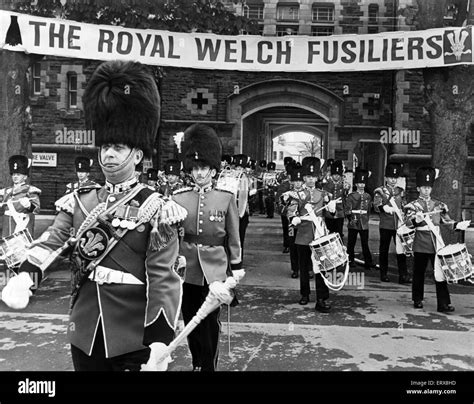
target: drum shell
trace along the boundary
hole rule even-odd
[[[348,256],[339,234],[337,233],[329,233],[331,234],[321,237],[309,244],[314,258],[320,263],[320,269],[323,271],[329,271],[335,269],[340,266],[346,264],[348,260]]]

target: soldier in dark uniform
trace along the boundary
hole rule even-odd
[[[177,159],[170,159],[165,162],[164,166],[164,170],[166,178],[166,183],[162,185],[159,189],[160,193],[165,196],[169,196],[173,194],[173,192],[185,186],[180,176],[181,170],[181,162]]]
[[[290,172],[294,165],[294,160],[288,156],[284,158],[284,164],[285,170],[277,176],[277,188],[275,198],[276,196],[276,204],[277,212],[280,216],[282,225],[283,245],[283,253],[289,253],[290,240],[289,239],[289,223],[288,218],[286,212],[286,207],[281,198],[284,193],[290,190]]]
[[[28,258],[21,266],[19,275],[11,279],[2,292],[2,298],[11,308],[22,309],[28,304],[32,282],[28,273],[36,273],[40,281],[47,263],[72,246],[71,258],[75,265],[74,288],[68,330],[74,368],[81,371],[141,370],[143,364],[165,371],[168,362],[153,365],[153,359],[162,356],[175,334],[181,301],[182,281],[173,268],[179,250],[177,224],[188,212],[171,201],[165,202],[160,195],[137,181],[134,170],[144,156],[151,157],[160,119],[160,99],[155,79],[145,66],[135,62],[114,61],[100,64],[91,77],[84,92],[84,107],[87,127],[95,129],[96,145],[100,148],[98,161],[106,179],[106,185],[97,190],[78,190],[66,195],[61,208],[53,223],[28,251]],[[128,85],[132,90],[128,95],[122,90]]]
[[[266,213],[265,210],[263,184],[263,177],[265,173],[267,168],[267,164],[266,160],[261,160],[259,163],[256,174],[257,174],[257,187],[258,191],[257,192],[258,198],[259,214],[263,215],[264,214]]]
[[[29,173],[29,168],[32,160],[22,155],[15,155],[10,157],[8,162],[13,185],[4,189],[0,189],[0,214],[3,214],[2,229],[2,237],[7,237],[19,231],[27,229],[32,237],[34,233],[35,215],[40,211],[40,198],[41,190],[34,186],[26,183]]]
[[[327,210],[335,212],[335,202],[331,200],[331,195],[315,186],[320,174],[321,166],[321,160],[315,157],[308,157],[305,161],[303,166],[304,184],[300,190],[296,193],[297,198],[290,198],[290,203],[288,209],[288,217],[292,226],[297,228],[295,243],[298,255],[301,299],[298,304],[305,305],[309,303],[310,287],[309,274],[314,270],[311,258],[312,254],[310,244],[313,240],[328,234],[327,229],[323,220],[323,210],[315,214],[319,220],[317,228],[312,221],[303,220],[300,218],[309,213],[305,205],[311,204],[314,212],[323,207],[323,205],[328,204]],[[329,297],[329,290],[322,275],[319,271],[315,276],[316,301],[315,310],[326,313],[330,311],[331,307],[327,300]]]
[[[252,216],[257,209],[258,201],[258,182],[257,177],[255,172],[256,168],[256,163],[254,159],[250,159],[248,164],[246,168],[247,176],[249,180],[249,185],[250,189],[249,194],[249,216]]]
[[[290,171],[290,190],[289,190],[282,194],[281,198],[282,208],[282,212],[287,215],[289,206],[292,199],[294,200],[298,199],[298,193],[303,185],[303,171],[301,165],[295,162]],[[291,278],[298,278],[299,274],[298,254],[295,242],[297,232],[297,228],[294,226],[289,224],[288,231],[290,261],[291,267]]]
[[[334,199],[341,198],[341,201],[336,203],[336,211],[335,215],[325,212],[325,218],[326,226],[331,233],[335,232],[340,234],[341,240],[344,238],[343,229],[345,216],[344,211],[345,201],[350,189],[344,185],[343,174],[344,176],[344,166],[342,160],[334,160],[328,169],[330,174],[323,183],[323,189],[330,193]]]
[[[374,210],[379,213],[380,220],[379,225],[380,242],[379,247],[379,256],[380,276],[381,282],[391,282],[387,274],[388,270],[388,257],[391,239],[396,245],[396,254],[399,277],[399,284],[409,284],[411,281],[408,275],[406,257],[396,235],[397,228],[404,223],[403,213],[406,202],[405,192],[403,188],[396,186],[397,180],[401,175],[402,165],[395,163],[389,163],[385,169],[385,185],[375,189],[374,194]]]
[[[416,173],[416,185],[419,193],[419,197],[405,206],[406,215],[406,223],[415,226],[416,230],[413,246],[414,255],[412,293],[412,299],[414,303],[414,308],[420,309],[423,308],[424,293],[424,281],[426,268],[429,261],[434,269],[434,274],[436,290],[437,306],[437,311],[446,313],[453,312],[455,309],[451,304],[450,296],[446,279],[444,274],[436,261],[435,256],[439,246],[437,240],[438,236],[442,242],[442,240],[439,230],[439,223],[448,223],[452,225],[455,230],[464,230],[469,226],[470,221],[455,222],[449,217],[447,204],[431,198],[432,187],[439,171],[431,167],[420,167]],[[426,220],[428,216],[424,214],[435,211],[442,211],[429,216],[434,227],[435,235],[430,229]]]
[[[206,125],[194,124],[185,131],[182,148],[184,157],[184,168],[192,173],[195,183],[194,187],[182,188],[173,194],[173,200],[190,212],[183,224],[184,233],[180,248],[180,254],[186,258],[186,268],[184,277],[182,311],[185,324],[189,322],[204,302],[209,291],[209,284],[225,281],[230,274],[229,270],[241,269],[241,250],[239,234],[239,217],[234,193],[214,188],[211,180],[216,174],[220,165],[221,147],[220,142],[214,130]],[[201,321],[188,337],[189,348],[192,355],[193,370],[212,371],[216,369],[219,351],[218,346],[221,325],[219,319],[220,307]]]
[[[82,187],[87,187],[96,185],[96,182],[95,182],[89,178],[92,165],[93,165],[93,160],[85,156],[78,156],[75,160],[75,168],[78,181],[73,183],[68,183],[66,186],[66,193],[69,193],[78,189]]]
[[[152,190],[156,190],[157,186],[158,174],[158,170],[154,168],[148,168],[146,174],[147,180],[147,184]]]
[[[276,174],[274,179],[268,179],[270,175],[275,174],[276,164],[273,162],[269,162],[267,165],[267,171],[263,177],[263,194],[265,210],[268,218],[274,218],[275,203],[276,191],[277,187]]]
[[[371,172],[363,169],[357,169],[354,174],[354,183],[357,189],[348,195],[346,199],[345,214],[348,219],[348,232],[347,251],[349,258],[349,263],[351,267],[355,267],[354,254],[354,249],[357,239],[359,233],[365,264],[365,268],[370,269],[375,267],[369,247],[368,243],[369,233],[369,221],[370,211],[372,204],[372,197],[364,190]]]

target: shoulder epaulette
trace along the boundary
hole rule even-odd
[[[28,192],[30,193],[34,193],[41,194],[42,191],[38,188],[32,185],[30,185],[29,188]]]
[[[186,192],[192,191],[194,189],[191,187],[185,187],[178,189],[174,191],[173,190],[173,195],[175,195]]]
[[[57,211],[64,211],[64,212],[72,215],[74,213],[75,201],[74,193],[72,192],[63,196],[55,202],[55,206]]]
[[[89,192],[96,189],[100,189],[102,187],[98,184],[90,184],[79,188],[74,191],[78,193],[79,194],[81,194]]]

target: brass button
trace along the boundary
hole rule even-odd
[[[202,224],[203,222],[203,220],[200,220],[199,223]]]

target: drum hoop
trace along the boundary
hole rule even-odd
[[[454,256],[452,257],[457,256],[465,252],[468,253],[467,248],[465,244],[457,243],[455,244],[449,244],[441,248],[436,252],[439,257]],[[450,247],[454,247],[452,246],[461,247],[459,250],[453,252],[449,252],[443,253],[442,251],[447,248]]]
[[[321,237],[316,240],[312,241],[309,245],[316,248],[319,246],[323,246],[329,244],[333,241],[336,240],[340,240],[342,245],[342,241],[340,238],[339,233],[330,233],[326,235]],[[319,241],[323,239],[325,240],[321,241]]]

